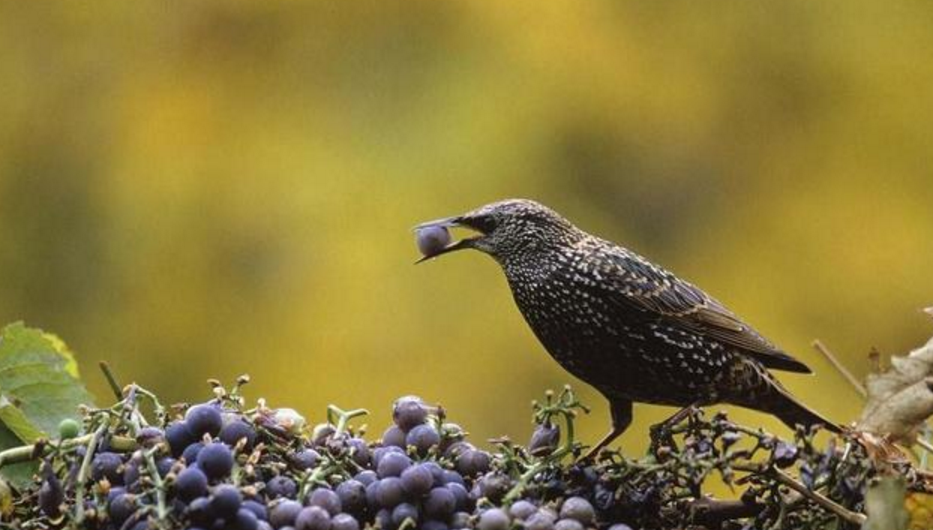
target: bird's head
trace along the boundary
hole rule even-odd
[[[452,242],[426,255],[421,261],[454,251],[471,248],[488,254],[501,262],[507,261],[511,258],[531,252],[558,248],[573,241],[581,232],[555,211],[537,202],[526,199],[508,199],[485,205],[462,215],[435,220],[418,225],[415,231],[435,227],[445,228],[462,227],[475,231],[475,235]]]

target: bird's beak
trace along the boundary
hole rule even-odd
[[[457,240],[452,242],[437,252],[424,256],[414,263],[418,264],[446,253],[472,248],[474,243],[482,237],[482,234]],[[470,227],[465,216],[457,216],[439,219],[422,223],[412,229],[417,232],[419,230],[431,227],[440,227],[444,228],[463,227],[475,230],[475,228]]]

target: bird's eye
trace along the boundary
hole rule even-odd
[[[478,216],[469,218],[468,225],[484,234],[490,234],[496,227],[495,219],[491,216]]]

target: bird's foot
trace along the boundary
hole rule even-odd
[[[696,415],[699,411],[699,407],[695,405],[691,405],[682,409],[667,419],[659,423],[649,427],[649,435],[651,441],[649,451],[655,454],[661,447],[666,446],[676,448],[676,444],[673,435],[673,427],[690,417]]]

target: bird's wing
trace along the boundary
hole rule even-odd
[[[807,366],[779,349],[717,301],[698,288],[636,254],[626,251],[606,253],[599,257],[598,269],[603,279],[611,288],[611,293],[618,293],[624,303],[634,305],[637,309],[655,314],[664,320],[665,324],[696,332],[737,348],[770,368],[803,373],[812,372]]]

